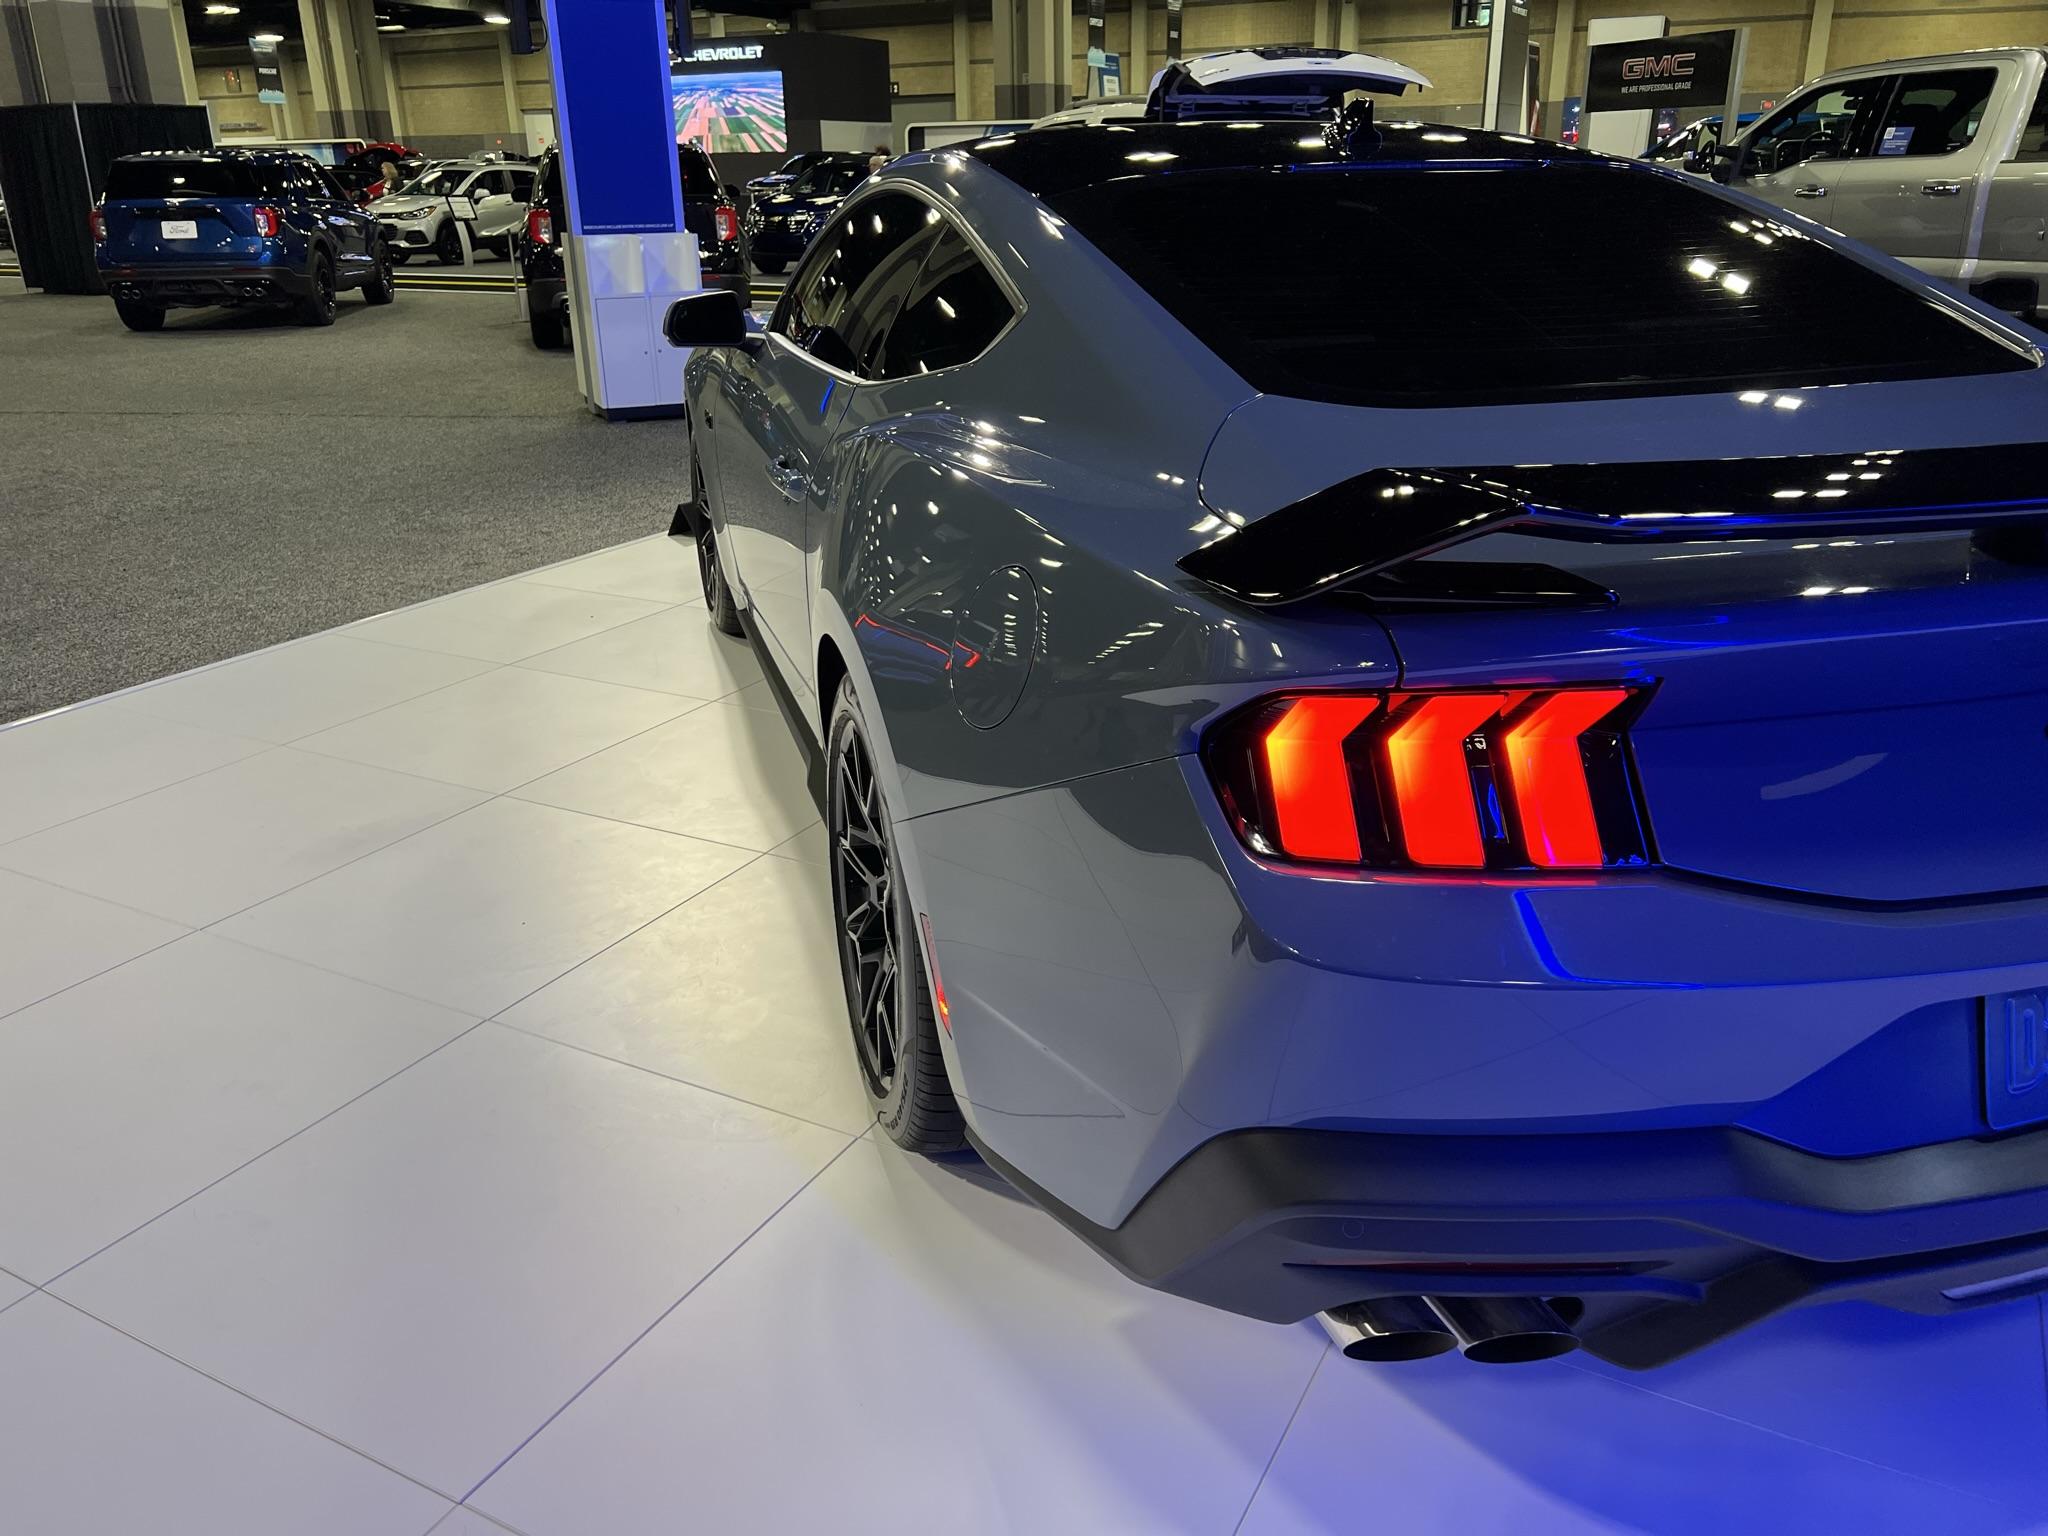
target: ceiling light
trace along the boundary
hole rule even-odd
[[[401,23],[388,21],[379,23],[376,29],[380,32],[393,32],[405,30],[405,25]]]
[[[252,35],[251,41],[257,43],[278,44],[285,40],[282,34],[271,32],[263,32]]]
[[[205,6],[204,13],[209,16],[226,17],[234,16],[240,14],[240,7],[232,4],[214,3]]]
[[[483,13],[482,19],[488,24],[501,26],[509,25],[509,17],[501,12],[492,11]]]

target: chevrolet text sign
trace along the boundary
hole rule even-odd
[[[1596,46],[1590,50],[1585,109],[1591,111],[1676,107],[1720,107],[1725,105],[1738,36],[1735,29]]]

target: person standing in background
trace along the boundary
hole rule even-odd
[[[878,144],[871,155],[868,164],[868,171],[870,175],[879,170],[891,159],[887,144]]]

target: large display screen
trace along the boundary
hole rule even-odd
[[[783,74],[775,69],[671,76],[671,90],[677,142],[695,142],[710,153],[782,153],[788,150]]]

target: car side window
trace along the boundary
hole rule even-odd
[[[1881,76],[1808,92],[1798,97],[1760,124],[1745,142],[1746,169],[1755,174],[1768,174],[1789,169],[1814,158],[1844,158],[1853,152],[1857,119],[1871,112],[1887,91],[1892,77]]]
[[[2044,76],[2043,83],[2037,92],[2031,114],[2022,131],[2014,157],[2019,160],[2034,161],[2048,160],[2048,76]]]
[[[509,173],[512,185],[512,194],[514,198],[523,203],[530,200],[537,177],[533,171],[514,171]]]
[[[884,341],[873,374],[880,378],[894,378],[932,372],[974,360],[994,342],[1016,313],[1010,299],[966,237],[948,221],[942,222],[915,284]]]
[[[833,213],[770,327],[827,364],[848,372],[858,372],[899,308],[918,270],[923,238],[932,227],[926,216],[933,211],[922,200],[906,193],[883,192]]]
[[[1904,77],[1880,124],[1871,153],[1878,157],[1922,156],[1951,154],[1971,145],[1981,127],[1996,82],[1997,71],[1989,66],[1908,73]]]

